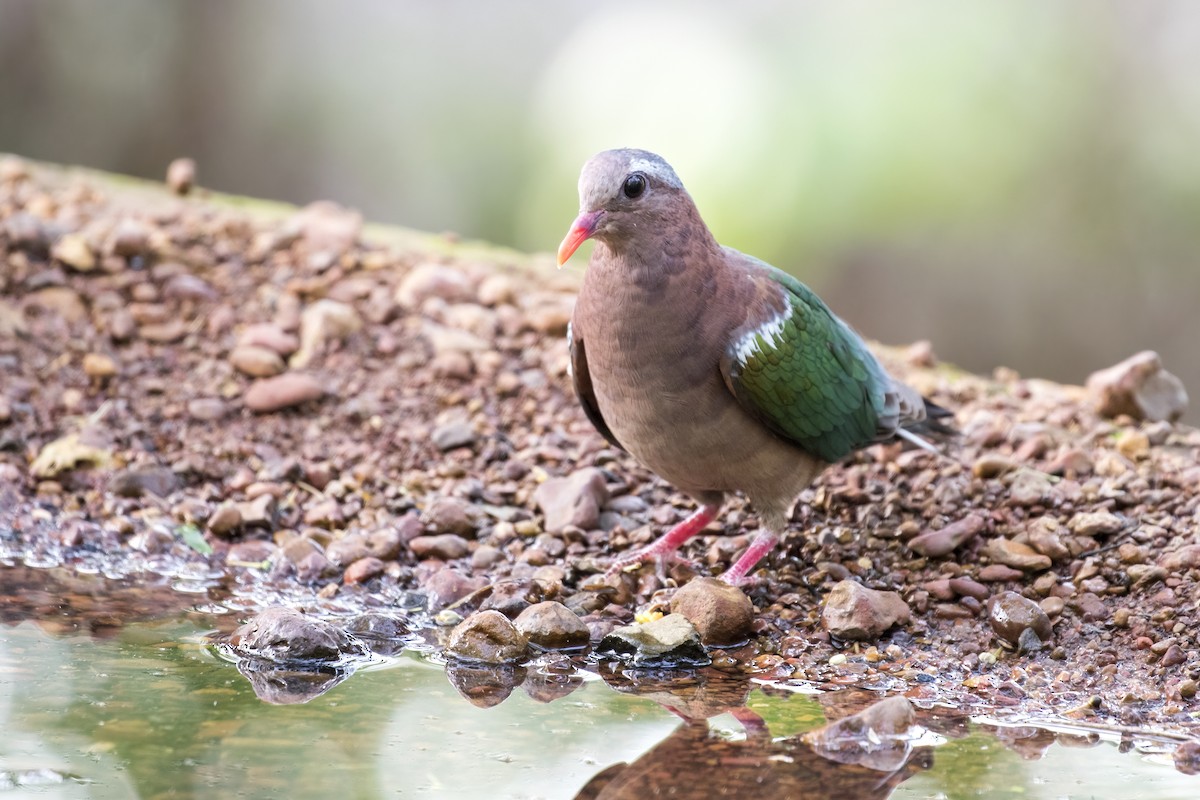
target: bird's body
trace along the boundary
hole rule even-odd
[[[571,321],[572,375],[581,403],[601,433],[700,504],[700,511],[646,550],[618,560],[619,566],[668,554],[715,517],[726,493],[743,492],[760,516],[765,530],[725,577],[737,583],[775,543],[800,492],[831,462],[872,442],[904,434],[903,427],[923,421],[926,405],[915,391],[890,377],[856,334],[799,281],[766,264],[717,243],[669,165],[656,155],[632,149],[602,152],[587,163],[580,180],[581,213],[560,251],[560,264],[587,237],[597,241]]]

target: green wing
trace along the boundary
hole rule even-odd
[[[810,289],[793,276],[755,260],[750,276],[760,282],[764,301],[757,327],[752,322],[737,333],[720,367],[727,386],[746,410],[780,435],[827,462],[833,462],[862,447],[895,433],[898,415],[892,381],[856,333],[832,313]]]

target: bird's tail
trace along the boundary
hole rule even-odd
[[[924,406],[924,418],[908,422],[896,429],[896,436],[916,446],[939,455],[941,451],[927,439],[931,438],[937,440],[958,436],[959,431],[942,420],[952,420],[954,415],[951,411],[932,402],[926,398],[921,398]]]

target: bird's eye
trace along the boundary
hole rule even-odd
[[[624,195],[630,199],[636,199],[644,193],[647,187],[648,183],[646,176],[640,172],[633,172],[625,180],[622,189]]]

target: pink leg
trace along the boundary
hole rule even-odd
[[[742,584],[747,575],[761,559],[767,555],[778,542],[779,536],[769,531],[763,530],[758,533],[745,553],[721,576],[721,580],[735,586]]]
[[[700,508],[657,540],[645,547],[620,557],[612,564],[607,573],[611,575],[633,565],[656,559],[661,562],[672,556],[679,547],[715,519],[719,510],[719,506],[703,504]]]

